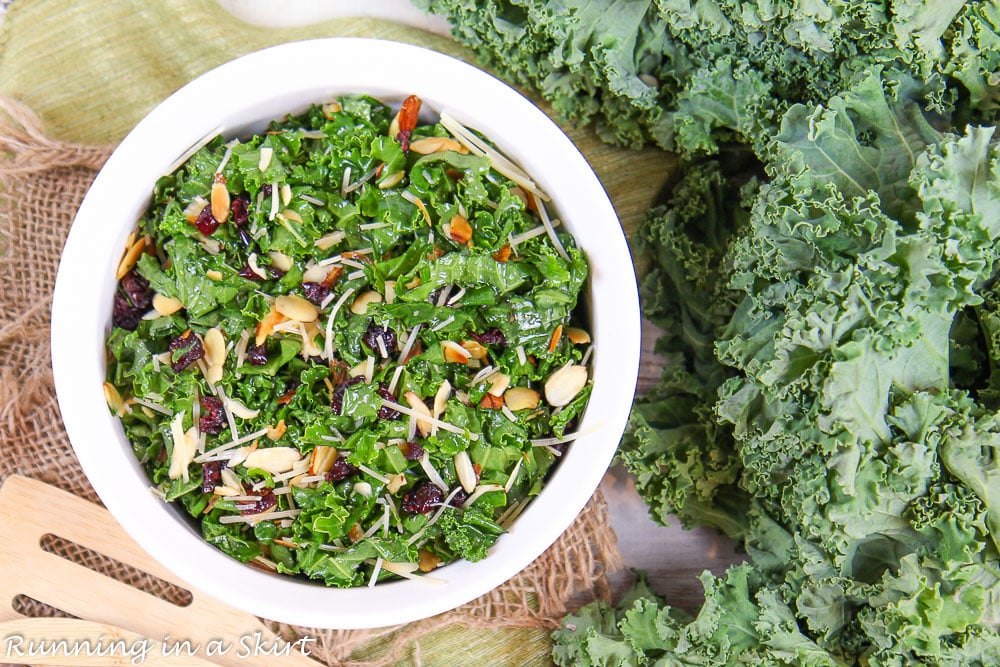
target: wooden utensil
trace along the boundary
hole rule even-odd
[[[270,667],[277,664],[292,667],[319,667],[317,663],[296,649],[315,646],[308,637],[295,644],[279,639],[253,615],[234,609],[190,587],[146,554],[125,532],[104,508],[41,482],[17,475],[9,477],[0,488],[0,595],[0,622],[24,618],[14,607],[15,596],[24,595],[76,617],[136,633],[162,645],[168,636],[167,644],[181,654],[201,658],[215,664],[244,667]],[[182,607],[44,549],[43,541],[54,536],[130,566],[190,592],[192,601]],[[14,656],[4,656],[4,645],[0,642],[0,663]]]

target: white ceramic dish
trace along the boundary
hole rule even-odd
[[[59,403],[69,436],[84,470],[103,502],[132,537],[157,560],[197,589],[259,616],[306,627],[347,628],[379,627],[408,622],[449,610],[493,589],[523,569],[557,539],[587,502],[609,466],[626,422],[636,382],[640,348],[640,319],[635,277],[626,241],[607,195],[584,158],[559,128],[529,100],[479,69],[435,52],[399,43],[362,39],[325,39],[288,44],[249,54],[212,70],[177,91],[143,119],[118,147],[92,185],[71,228],[58,271],[52,314],[52,360]],[[106,370],[104,342],[109,329],[115,270],[127,236],[147,206],[154,182],[207,136],[219,132],[231,137],[263,128],[267,121],[346,93],[367,93],[390,102],[414,93],[424,101],[424,110],[445,111],[464,123],[485,133],[547,191],[560,218],[588,255],[592,270],[588,296],[592,314],[594,392],[579,428],[588,432],[571,446],[545,488],[482,562],[449,564],[435,575],[448,581],[439,587],[416,581],[389,582],[372,588],[331,589],[315,583],[265,573],[241,564],[206,543],[179,515],[150,492],[148,479],[135,458],[119,424],[105,404],[102,388]]]

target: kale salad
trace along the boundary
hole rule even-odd
[[[592,347],[581,295],[589,272],[585,256],[546,208],[547,197],[527,175],[478,134],[444,114],[433,124],[419,120],[420,99],[412,95],[396,108],[367,96],[349,96],[273,122],[262,133],[238,140],[212,139],[156,185],[150,205],[129,240],[117,273],[104,393],[158,495],[191,515],[207,542],[242,562],[339,587],[362,586],[397,577],[433,579],[428,573],[456,559],[480,560],[541,487],[572,440],[591,391],[588,363]]]

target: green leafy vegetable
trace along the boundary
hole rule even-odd
[[[391,107],[369,97],[348,97],[272,123],[265,134],[228,141],[215,137],[176,172],[162,178],[133,239],[141,255],[121,279],[115,298],[106,391],[157,494],[185,507],[208,542],[240,561],[342,587],[363,585],[459,559],[482,560],[505,530],[507,519],[540,491],[560,451],[533,445],[532,438],[560,441],[591,395],[589,382],[561,412],[541,400],[534,410],[508,410],[503,393],[508,388],[535,391],[556,368],[581,361],[587,350],[563,338],[550,345],[557,327],[586,326],[576,305],[590,268],[571,236],[562,233],[563,259],[517,185],[494,170],[489,159],[451,149],[422,156],[388,133],[394,120]],[[449,135],[439,123],[406,128],[411,142]],[[464,237],[454,231],[464,222],[473,231]]]
[[[734,0],[550,1],[417,0],[418,5],[450,17],[454,35],[502,74],[541,93],[567,121],[594,123],[606,141],[633,146],[653,142],[684,157],[680,179],[665,204],[651,210],[637,242],[652,264],[641,285],[645,315],[665,328],[657,347],[669,362],[660,383],[636,403],[620,454],[656,520],[717,527],[743,543],[750,560],[719,577],[704,574],[705,603],[693,618],[680,613],[641,584],[614,609],[599,602],[565,618],[553,655],[559,665],[983,665],[1000,663],[1000,581],[997,417],[1000,352],[997,311],[1000,157],[997,81],[1000,76],[1000,6],[995,2],[846,2],[738,2]]]

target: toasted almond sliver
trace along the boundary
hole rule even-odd
[[[162,316],[168,316],[177,312],[183,308],[182,302],[175,298],[166,296],[160,293],[157,293],[153,295],[152,304],[155,311]]]
[[[582,329],[574,327],[566,327],[563,332],[566,337],[574,344],[587,344],[591,342],[591,338],[588,332]]]
[[[258,164],[258,169],[263,172],[267,170],[273,157],[273,148],[269,146],[265,146],[260,149],[260,154]]]
[[[255,345],[261,346],[271,334],[275,326],[286,319],[283,315],[278,313],[273,307],[262,319],[257,325],[255,333]]]
[[[321,250],[326,250],[342,241],[346,238],[346,233],[339,230],[323,236],[316,240],[314,245]]]
[[[216,175],[216,179],[211,190],[211,209],[212,215],[218,223],[223,223],[227,221],[230,214],[230,208],[231,202],[224,178],[220,175]]]
[[[300,214],[296,210],[286,208],[282,213],[285,218],[286,219],[299,224],[303,224],[303,220]]]
[[[226,398],[226,405],[233,415],[242,419],[253,419],[260,415],[260,409],[251,410],[240,401],[232,398]]]
[[[463,152],[468,153],[467,149],[454,139],[446,137],[427,137],[411,142],[409,145],[411,151],[423,155],[427,155],[440,152],[447,151]]]
[[[509,386],[511,381],[511,377],[503,373],[497,372],[489,376],[487,379],[491,384],[488,394],[498,397],[503,395]]]
[[[398,171],[390,174],[381,179],[377,184],[379,189],[389,189],[399,184],[405,175],[405,171]]]
[[[411,391],[407,391],[405,397],[409,406],[419,415],[417,418],[417,427],[423,437],[428,437],[431,433],[433,426],[432,422],[420,418],[420,416],[426,416],[430,417],[431,413],[422,399]]]
[[[562,337],[563,331],[563,325],[559,324],[554,330],[549,342],[548,351],[550,354],[554,352],[558,344]]]
[[[205,368],[204,378],[211,385],[218,383],[223,378],[223,366],[219,365],[212,365]]]
[[[125,411],[125,407],[123,399],[115,386],[108,382],[104,382],[103,388],[107,404],[116,416],[121,416]]]
[[[445,340],[440,343],[443,355],[446,362],[467,364],[472,357],[471,353],[459,344],[452,341]]]
[[[275,300],[275,310],[288,319],[305,323],[314,322],[318,318],[319,312],[316,306],[307,300],[297,295],[280,295]]]
[[[271,266],[279,271],[288,272],[293,266],[293,260],[285,254],[279,251],[270,251],[268,255],[271,261]]]
[[[249,454],[244,462],[244,466],[248,468],[258,468],[273,474],[281,474],[289,471],[303,458],[295,447],[268,447],[257,449]]]
[[[310,475],[320,475],[329,472],[337,458],[338,454],[337,450],[332,446],[318,445],[313,450],[311,454],[309,472]]]
[[[385,292],[384,299],[386,304],[392,304],[395,300],[396,293],[395,292],[395,281],[385,281]]]
[[[516,411],[526,409],[533,409],[537,408],[540,402],[540,394],[534,389],[527,387],[513,387],[508,389],[504,393],[504,399],[507,406],[511,411]]]
[[[382,295],[373,290],[368,290],[358,295],[354,300],[350,308],[352,313],[362,315],[366,313],[370,303],[381,303],[383,299]]]
[[[472,238],[473,234],[473,230],[470,224],[466,218],[460,215],[456,215],[451,218],[449,228],[446,232],[451,239],[460,244],[467,244]]]
[[[474,340],[463,340],[461,346],[470,353],[470,359],[482,360],[486,358],[488,351],[482,344]]]
[[[223,275],[220,271],[213,269],[206,271],[206,277],[214,281],[220,281],[224,279]]]
[[[284,435],[287,430],[287,427],[284,419],[280,419],[276,425],[268,427],[267,436],[270,440],[278,440]]]
[[[303,272],[302,279],[302,283],[319,283],[325,280],[331,271],[330,267],[319,264],[315,264],[309,267]]]
[[[465,492],[471,494],[475,489],[478,482],[478,478],[467,451],[463,450],[454,455],[453,460],[458,478]]]
[[[204,337],[204,348],[206,360],[209,366],[223,366],[227,355],[225,336],[219,327],[213,327],[207,331]]]
[[[444,413],[447,405],[447,401],[451,395],[452,387],[448,380],[444,380],[435,395],[432,416],[437,419]]]
[[[389,476],[389,482],[386,487],[386,488],[390,494],[394,494],[405,485],[406,481],[405,473],[399,473]]]
[[[135,266],[146,245],[146,237],[142,235],[129,246],[122,259],[116,271],[116,279],[120,280]]]
[[[551,405],[556,407],[568,404],[581,391],[588,381],[588,369],[584,366],[567,364],[550,375],[545,382],[544,389],[546,401]]]

